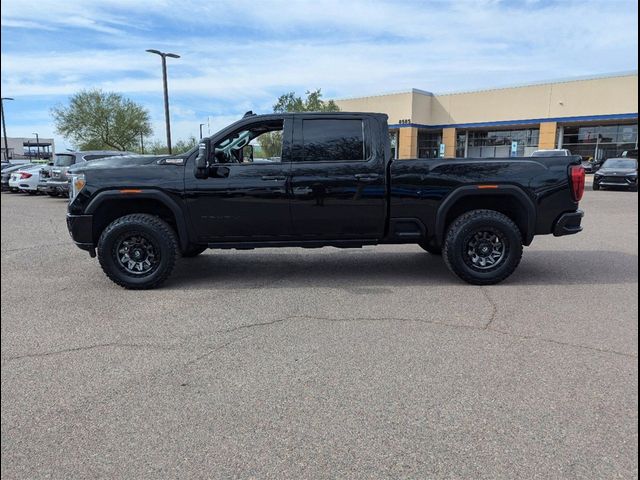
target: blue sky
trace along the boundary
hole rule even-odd
[[[69,95],[85,87],[120,92],[150,109],[156,138],[164,139],[160,58],[144,52],[148,47],[181,54],[182,58],[168,61],[173,139],[197,136],[199,123],[208,123],[211,133],[242,115],[245,111],[268,112],[281,93],[321,88],[326,98],[342,98],[417,88],[437,92],[472,89],[637,69],[638,40],[637,21],[637,0],[409,1],[324,0],[306,1],[210,1],[49,0],[3,0],[1,15],[1,77],[2,95],[16,98],[5,106],[9,136],[54,136],[58,150],[71,145],[55,134],[50,115],[50,107],[65,102]]]

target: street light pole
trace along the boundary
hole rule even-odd
[[[40,150],[39,141],[39,137],[38,133],[34,133],[36,132],[32,133],[35,135],[36,139],[37,158],[39,161],[40,159]]]
[[[202,128],[205,124],[202,123],[200,124],[199,125],[200,139],[204,138],[203,137],[203,133]]]
[[[145,50],[150,53],[156,54],[160,56],[162,61],[163,84],[164,92],[164,106],[165,114],[166,132],[168,153],[172,155],[171,140],[170,122],[169,113],[169,101],[168,97],[167,74],[166,57],[175,58],[180,58],[180,56],[176,54],[164,52],[160,52],[159,50],[151,49]]]
[[[4,148],[5,160],[9,161],[8,152],[8,145],[6,129],[6,125],[4,113],[4,107],[3,105],[5,100],[15,100],[10,97],[2,97],[0,101],[0,108],[2,125],[4,141]]]

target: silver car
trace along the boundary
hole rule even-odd
[[[38,186],[38,191],[54,196],[62,195],[67,196],[69,191],[69,178],[67,174],[70,167],[85,162],[110,157],[132,155],[136,153],[125,151],[94,150],[96,151],[73,151],[55,154],[53,162],[41,170],[40,175],[40,180]]]

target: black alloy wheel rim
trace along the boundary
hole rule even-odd
[[[471,233],[465,241],[463,255],[466,264],[474,270],[483,271],[494,269],[503,263],[507,255],[508,246],[505,237],[498,231],[492,230],[478,230]]]
[[[134,234],[125,236],[121,238],[116,247],[115,254],[118,264],[127,274],[139,276],[149,275],[155,271],[159,265],[160,259],[159,252],[154,242],[147,236],[140,234]]]

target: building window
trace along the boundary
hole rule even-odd
[[[468,131],[468,145],[467,156],[473,158],[502,157],[507,157],[511,156],[511,148],[512,142],[517,142],[517,152],[516,156],[527,156],[538,147],[539,141],[539,129],[520,129],[518,130],[498,130],[494,131],[478,130],[472,130]]]
[[[455,156],[460,158],[465,157],[466,148],[467,134],[466,132],[457,132],[456,135],[456,152]]]
[[[398,134],[399,134],[398,130],[389,130],[389,137],[391,152],[391,158],[393,159],[397,159],[398,157]]]
[[[638,129],[638,124],[621,124],[617,125],[563,126],[562,139],[562,148],[568,149],[574,154],[579,155],[586,159],[591,159],[600,161],[610,158],[620,156],[624,151],[628,150],[637,149]]]
[[[418,158],[435,158],[439,157],[439,149],[442,142],[442,130],[435,130],[419,129],[417,141],[418,145]]]

